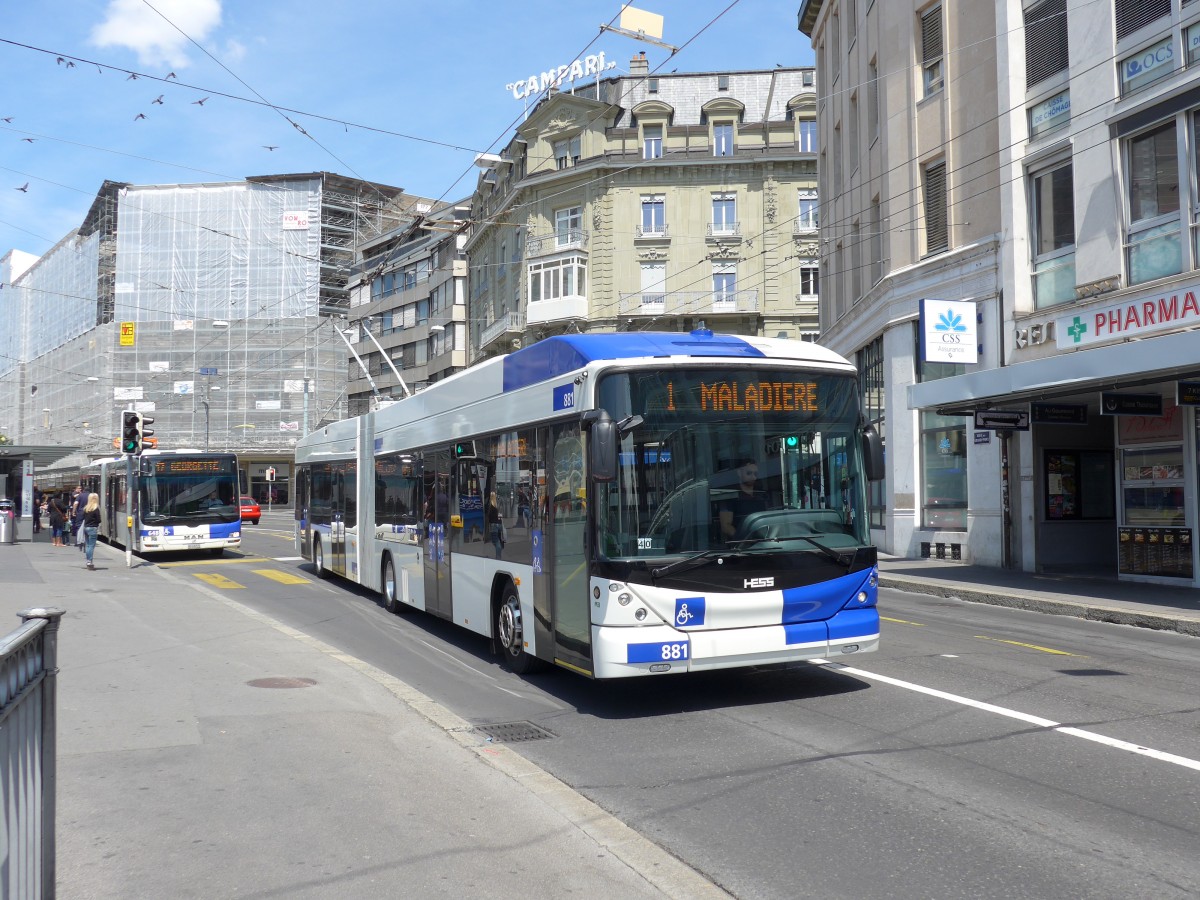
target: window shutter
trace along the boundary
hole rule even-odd
[[[1116,37],[1120,39],[1159,19],[1171,15],[1171,0],[1115,0]]]
[[[1047,0],[1025,12],[1025,42],[1027,77],[1027,89],[1068,68],[1069,58],[1066,0]]]
[[[927,167],[925,173],[925,219],[926,253],[939,252],[948,249],[947,205],[945,162],[941,162]]]
[[[943,54],[943,46],[941,22],[941,8],[937,7],[922,16],[921,26],[922,34],[922,63],[929,63],[940,59]]]

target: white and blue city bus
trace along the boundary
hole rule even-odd
[[[596,678],[686,672],[848,655],[878,648],[877,552],[869,542],[865,481],[882,475],[882,442],[861,416],[855,368],[844,359],[814,344],[700,331],[689,334],[625,333],[558,336],[462,371],[400,402],[311,432],[297,444],[296,547],[321,576],[331,572],[378,591],[389,611],[418,608],[494,639],[511,669],[523,674],[545,661]],[[481,514],[494,492],[504,527],[495,528]],[[744,481],[757,468],[757,480],[747,489]]]
[[[133,507],[133,532],[131,537],[127,512],[127,458],[122,456],[95,461],[82,469],[80,481],[84,489],[99,494],[101,507],[100,538],[140,553],[205,550],[215,555],[240,546],[241,524],[237,458],[234,453],[181,450],[148,450],[134,460],[138,488]]]

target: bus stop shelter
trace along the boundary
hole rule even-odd
[[[78,447],[58,445],[39,446],[33,445],[3,444],[0,448],[0,499],[10,499],[15,506],[15,535],[17,540],[28,540],[32,539],[33,515],[33,498],[34,476],[37,471],[79,451]]]

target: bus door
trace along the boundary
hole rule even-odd
[[[310,558],[311,538],[311,518],[309,510],[311,506],[310,473],[309,467],[305,466],[298,469],[296,477],[297,483],[294,510],[296,529],[297,548],[305,558]]]
[[[553,622],[558,656],[591,670],[590,599],[588,595],[588,561],[586,539],[587,498],[585,488],[584,447],[579,425],[572,423],[552,428],[551,446],[549,550],[552,562]]]
[[[346,497],[347,487],[344,466],[335,466],[333,477],[330,517],[330,556],[329,567],[333,573],[344,576],[346,572]]]
[[[423,525],[421,539],[423,545],[424,597],[426,611],[446,617],[451,615],[450,560],[451,535],[450,520],[450,453],[445,448],[424,453],[423,498]]]

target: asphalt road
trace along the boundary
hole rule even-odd
[[[199,578],[234,598],[392,673],[476,724],[532,721],[554,736],[515,746],[523,754],[741,898],[1028,897],[1032,898],[1195,897],[1200,891],[1200,649],[1195,638],[890,591],[880,592],[884,629],[881,652],[845,660],[854,666],[812,664],[652,680],[593,682],[559,670],[521,680],[503,670],[487,641],[423,614],[389,616],[369,593],[336,579],[320,583],[294,555],[290,521],[277,513],[244,530],[244,559],[173,561],[174,574]]]

